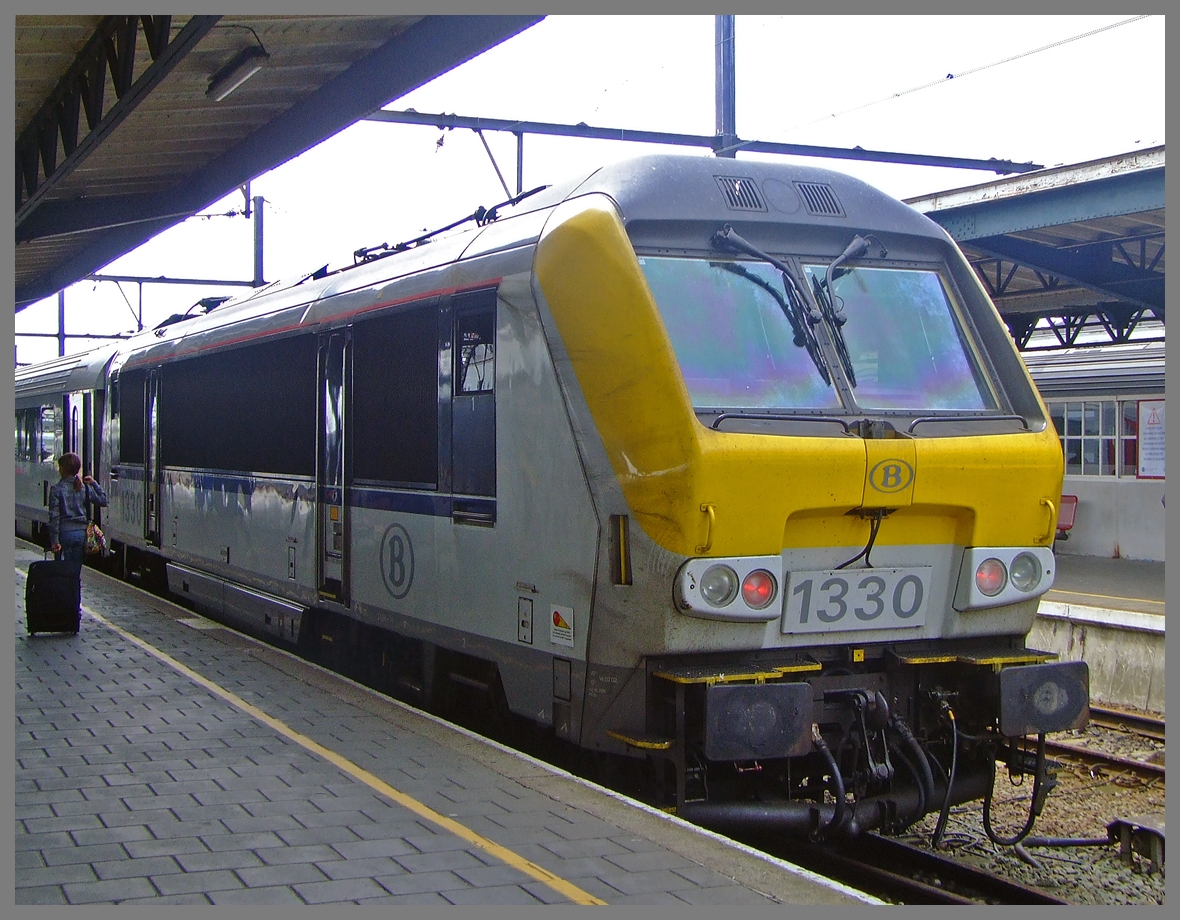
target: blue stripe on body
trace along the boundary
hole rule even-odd
[[[348,505],[352,508],[397,512],[431,516],[448,517],[452,516],[455,496],[448,494],[374,486],[353,486],[348,491]],[[196,488],[208,491],[224,490],[238,492],[250,491],[259,484],[257,477],[216,471],[186,470]],[[494,499],[465,498],[460,495],[459,499],[467,510],[478,510],[494,514],[496,503]],[[121,482],[143,482],[145,473],[142,467],[119,466],[118,470]],[[320,501],[332,504],[334,488],[326,487],[320,490]],[[305,487],[310,484],[303,481],[278,480],[282,483]],[[175,473],[180,470],[165,471]]]

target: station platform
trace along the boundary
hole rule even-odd
[[[1165,598],[1165,563],[1064,554],[1059,552],[1056,556],[1057,571],[1054,586],[1044,597],[1050,603],[1071,604],[1095,608],[1164,616]]]
[[[1028,644],[1057,653],[1062,660],[1084,660],[1089,664],[1091,701],[1098,704],[1165,714],[1165,563],[1058,554],[1054,587],[1043,596]]]
[[[744,905],[880,903],[876,899],[691,825],[477,736],[89,569],[83,575],[83,621],[79,634],[26,635],[23,602],[25,571],[42,554],[16,541],[15,694],[15,904],[28,904],[608,904]]]

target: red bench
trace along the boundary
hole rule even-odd
[[[1074,525],[1078,500],[1077,495],[1062,495],[1058,515],[1056,531],[1056,540],[1068,540],[1068,533]]]

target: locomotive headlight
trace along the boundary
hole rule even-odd
[[[1010,569],[1010,576],[1013,586],[1022,591],[1027,592],[1034,590],[1041,581],[1042,571],[1040,563],[1031,553],[1022,552],[1013,559]]]
[[[992,557],[985,560],[979,564],[975,574],[975,580],[978,590],[986,596],[991,597],[999,594],[1007,584],[1007,573],[1004,565],[999,559]]]
[[[1053,586],[1055,566],[1052,550],[1048,547],[992,547],[965,547],[952,607],[956,610],[962,612],[1026,603],[1042,595]]]
[[[716,607],[723,607],[731,603],[737,595],[739,582],[736,572],[730,566],[718,564],[707,569],[700,580],[700,592],[703,598],[710,604]]]
[[[742,598],[751,609],[760,610],[766,608],[773,602],[777,594],[777,585],[773,575],[765,570],[760,569],[750,572],[744,579],[742,585]]]

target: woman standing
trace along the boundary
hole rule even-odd
[[[91,475],[80,476],[81,460],[77,453],[67,452],[60,457],[58,463],[60,481],[52,486],[49,493],[49,527],[50,547],[56,558],[72,562],[78,567],[80,579],[87,525],[87,503],[101,507],[108,506],[107,494]]]

